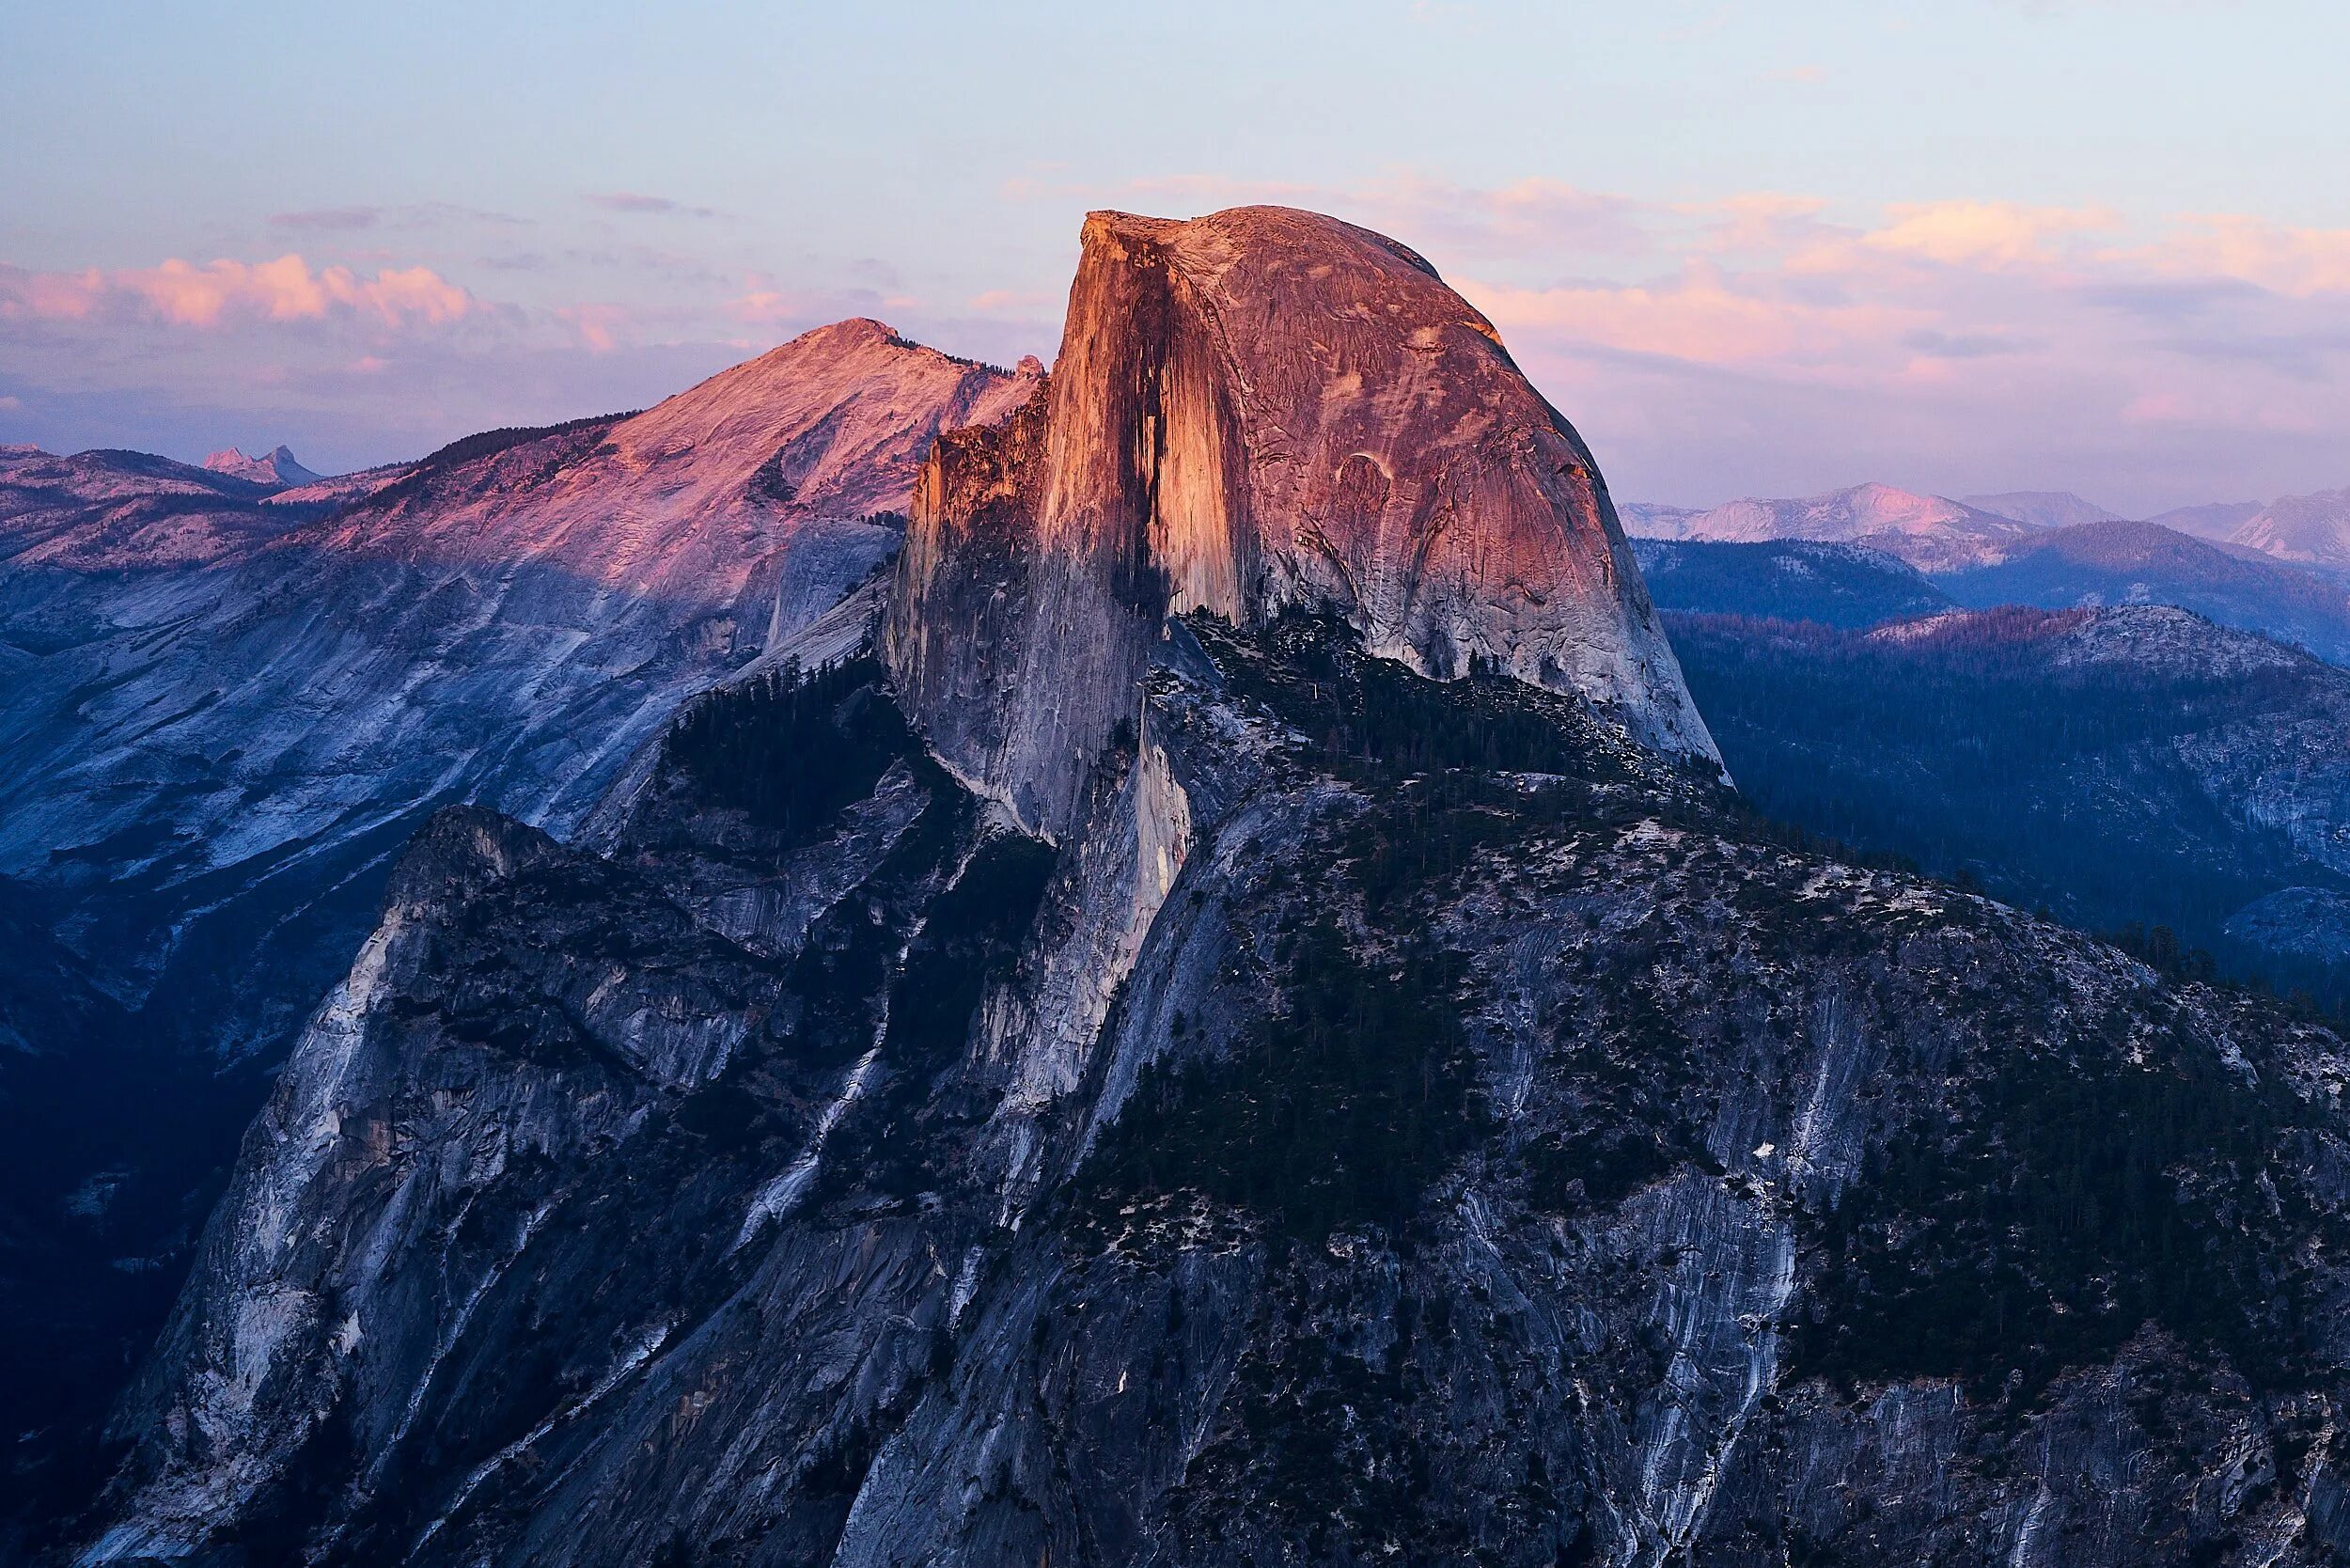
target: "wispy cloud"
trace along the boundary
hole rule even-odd
[[[376,227],[383,215],[382,209],[361,206],[343,207],[283,212],[271,215],[268,221],[274,227],[303,231],[334,233],[362,230]]]
[[[523,216],[445,202],[428,202],[390,206],[349,205],[286,212],[273,214],[267,220],[271,227],[290,231],[326,235],[356,232],[380,227],[426,228],[462,225],[509,228],[532,226],[533,220]]]
[[[710,207],[686,205],[666,196],[630,192],[588,193],[586,200],[591,205],[607,212],[630,214],[673,215],[705,218],[720,216],[717,210]]]
[[[177,326],[212,329],[239,320],[302,321],[348,314],[371,318],[387,327],[456,321],[475,307],[472,295],[426,267],[385,269],[365,277],[339,264],[314,269],[300,255],[290,253],[262,263],[222,259],[200,265],[174,258],[151,268],[45,274],[0,265],[0,319],[83,320],[121,310]]]

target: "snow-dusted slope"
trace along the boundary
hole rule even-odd
[[[1743,499],[1695,514],[1666,508],[1629,509],[1633,531],[1655,538],[1745,542],[1787,539],[1865,544],[1930,572],[1987,564],[2036,531],[2031,525],[1940,497],[1918,494],[1872,482],[1811,497],[1780,500]]]
[[[2231,536],[2231,541],[2283,559],[2332,570],[2350,568],[2350,487],[2340,490],[2276,499],[2241,524]]]

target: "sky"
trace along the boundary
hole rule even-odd
[[[2070,488],[2125,513],[2350,486],[2350,7],[2320,0],[1687,0],[1548,3],[838,5],[411,0],[401,7],[8,0],[0,103],[0,442],[139,447],[182,458],[284,443],[323,471],[411,457],[469,431],[642,406],[818,323],[865,314],[950,352],[999,362],[1054,353],[1082,214],[1096,206],[1180,216],[1261,200],[1328,211],[1411,243],[1494,321],[1523,368],[1589,439],[1618,497],[1692,506],[1880,481],[1943,494]]]

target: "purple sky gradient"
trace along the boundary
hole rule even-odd
[[[2066,487],[2128,512],[2350,484],[2350,186],[2338,177],[2350,115],[2334,77],[2350,46],[2344,8],[2299,3],[1862,4],[1606,6],[1203,4],[1132,16],[1089,7],[458,6],[427,0],[387,15],[275,4],[39,8],[0,52],[0,441],[142,447],[181,457],[287,442],[311,465],[337,469],[415,454],[468,431],[643,405],[812,324],[857,313],[977,358],[1051,357],[1081,213],[1099,205],[1181,215],[1261,199],[1336,212],[1413,243],[1496,323],[1528,372],[1590,437],[1619,496],[1692,504],[1878,480],[1943,493]]]

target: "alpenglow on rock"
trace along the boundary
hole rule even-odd
[[[1361,632],[1370,650],[1443,678],[1487,659],[1528,682],[1582,696],[1657,750],[1716,760],[1586,445],[1518,371],[1491,325],[1404,245],[1317,213],[1259,206],[1182,222],[1104,212],[1088,216],[1058,360],[1046,384],[1002,423],[943,436],[922,472],[884,645],[905,698],[947,762],[1049,834],[1068,826],[1092,760],[1135,707],[1137,682],[1166,616],[1202,608],[1252,626],[1292,607],[1338,613]]]

